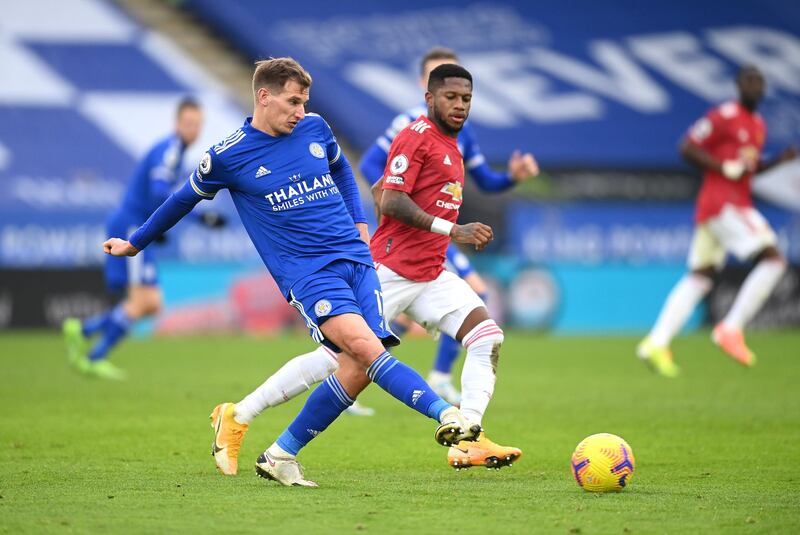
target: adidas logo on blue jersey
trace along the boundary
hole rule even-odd
[[[255,178],[259,178],[263,176],[271,174],[271,171],[263,166],[260,166],[257,171],[255,177]]]

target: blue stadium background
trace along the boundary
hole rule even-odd
[[[692,198],[698,179],[678,158],[676,144],[688,125],[712,105],[732,97],[736,64],[756,63],[765,71],[770,89],[762,111],[769,125],[768,156],[800,138],[800,3],[775,0],[758,2],[614,1],[535,2],[428,2],[409,0],[400,5],[349,1],[276,4],[249,0],[192,0],[174,3],[194,15],[251,60],[291,54],[313,74],[312,108],[325,116],[356,157],[374,141],[396,113],[419,102],[417,57],[433,44],[455,47],[476,79],[472,120],[488,160],[500,169],[515,147],[533,152],[548,175],[516,192],[490,198],[468,188],[463,217],[490,221],[503,237],[486,253],[473,258],[492,283],[494,313],[513,325],[565,332],[636,332],[650,325],[666,293],[682,272],[692,227]],[[0,24],[0,181],[0,327],[55,325],[67,314],[90,312],[104,303],[99,272],[105,217],[113,207],[138,157],[171,126],[174,103],[185,94],[196,95],[208,113],[203,136],[185,159],[190,167],[204,150],[236,128],[246,112],[235,103],[228,89],[164,36],[140,25],[118,5],[97,0],[31,1],[11,5]],[[239,224],[214,232],[187,221],[174,230],[159,252],[169,312],[230,299],[231,285],[262,270]],[[760,180],[759,190],[769,202],[759,205],[779,233],[781,245],[796,266],[800,261],[800,169],[793,163]],[[763,326],[797,325],[800,321],[800,276],[792,270],[757,323]],[[731,298],[723,283],[710,302],[711,313]],[[722,278],[732,285],[742,277],[742,267],[732,266]],[[222,195],[214,209],[232,214],[229,200]],[[707,311],[701,310],[691,324],[699,325]],[[30,311],[35,300],[43,310]]]

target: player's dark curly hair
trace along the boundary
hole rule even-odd
[[[444,84],[445,79],[448,78],[454,77],[467,79],[472,85],[472,76],[464,67],[454,64],[442,64],[435,68],[430,74],[427,87],[428,91],[433,92]]]

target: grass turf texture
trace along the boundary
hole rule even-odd
[[[553,338],[511,333],[504,344],[497,392],[484,423],[493,439],[523,448],[524,456],[515,467],[497,472],[475,468],[457,473],[445,464],[446,451],[431,439],[436,424],[405,408],[372,385],[361,399],[378,410],[376,418],[343,417],[300,454],[308,476],[322,486],[318,489],[285,488],[255,477],[251,463],[300,409],[301,398],[256,418],[244,443],[238,477],[221,477],[209,456],[212,436],[208,416],[216,402],[239,400],[288,357],[313,347],[305,337],[295,335],[274,339],[214,338],[129,341],[113,357],[132,376],[126,384],[88,380],[67,369],[60,338],[47,333],[0,334],[0,407],[0,532],[85,532],[346,533],[350,532],[591,533],[787,533],[800,531],[800,361],[800,333],[755,333],[749,338],[762,360],[750,371],[731,362],[700,334],[678,339],[673,346],[684,375],[673,382],[654,376],[633,358],[634,338]],[[577,486],[568,468],[571,451],[582,438],[597,431],[619,434],[631,444],[638,462],[631,486],[623,494],[587,494]],[[407,340],[395,354],[426,371],[435,345],[427,340]]]

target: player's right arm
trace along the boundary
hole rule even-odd
[[[407,225],[420,229],[449,236],[454,242],[474,245],[477,250],[483,249],[493,238],[492,228],[482,223],[477,222],[461,225],[438,218],[422,210],[410,197],[407,193],[392,189],[384,189],[381,204],[381,214],[396,219]]]
[[[476,249],[483,249],[493,238],[491,227],[480,223],[472,223],[460,225],[435,216],[424,211],[409,195],[414,189],[415,183],[426,158],[425,146],[421,144],[421,134],[405,131],[393,142],[389,156],[389,162],[385,169],[380,200],[380,213],[384,216],[393,218],[411,227],[449,236],[455,242],[475,245]]]
[[[148,219],[145,223],[130,236],[129,240],[123,240],[119,238],[111,238],[103,244],[104,252],[113,256],[134,256],[158,237],[162,235],[192,210],[197,203],[204,199],[212,199],[218,190],[226,186],[225,180],[226,172],[212,149],[204,154],[198,167],[191,175],[183,187],[172,193]]]
[[[719,160],[711,154],[710,149],[718,142],[725,119],[720,115],[719,109],[715,109],[694,123],[680,144],[680,154],[687,162],[703,170],[709,170],[717,172],[731,180],[739,180],[747,173],[752,171],[745,162],[738,160]]]

